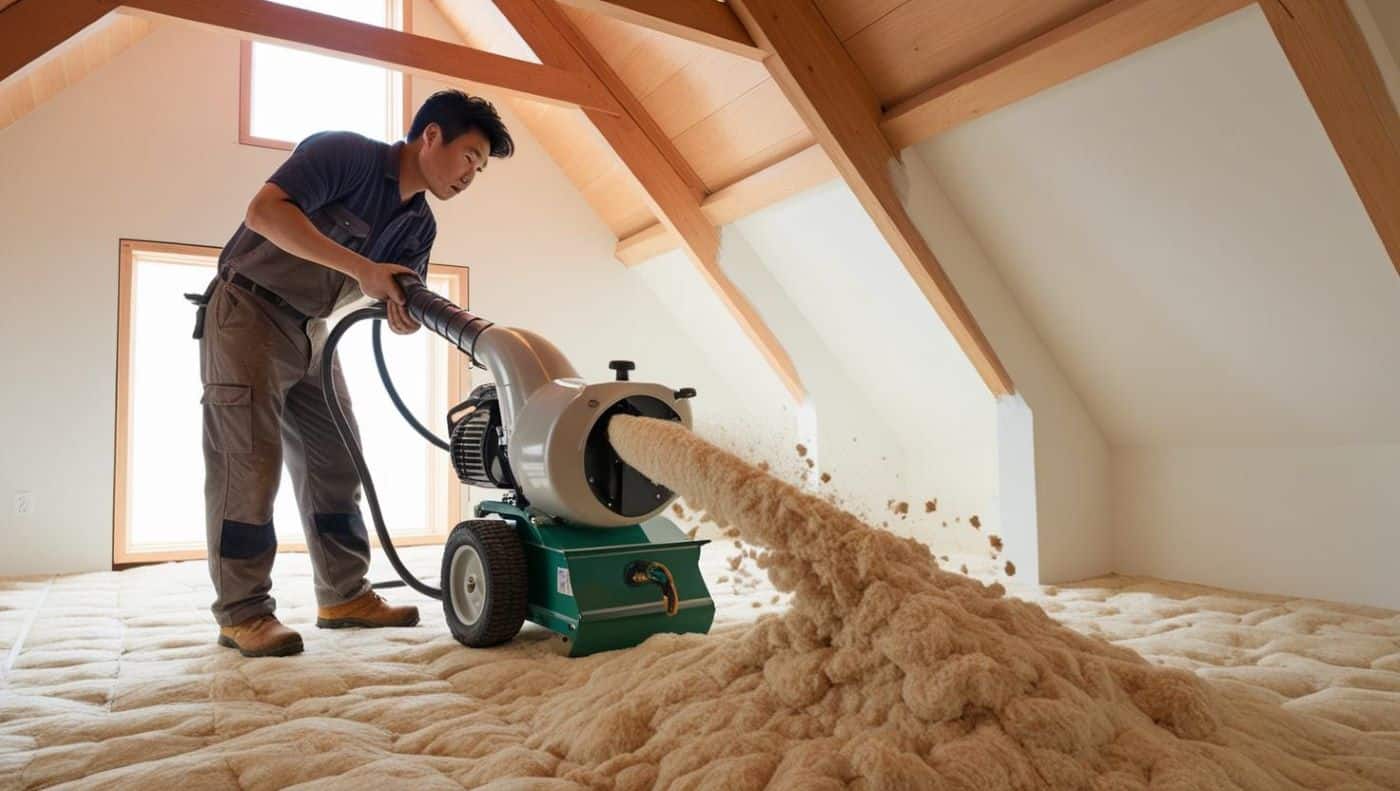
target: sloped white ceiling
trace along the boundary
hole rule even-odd
[[[1304,444],[1400,441],[1400,279],[1259,8],[1251,7],[921,144],[919,150],[952,197],[1114,445]]]

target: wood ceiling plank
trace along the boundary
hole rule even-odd
[[[609,65],[636,98],[643,99],[660,84],[686,68],[709,51],[703,47],[671,36],[631,25],[611,18],[566,7],[569,18]]]
[[[761,63],[735,58],[717,50],[703,55],[640,98],[644,106],[663,131],[673,140],[690,128],[770,78],[765,67]]]
[[[598,14],[608,16],[638,27],[660,32],[672,37],[753,60],[762,60],[766,54],[754,45],[751,38],[726,4],[708,0],[560,0],[568,5]]]
[[[617,167],[610,167],[601,174],[580,188],[580,192],[614,234],[620,238],[631,234],[656,222],[643,190],[636,179],[627,168],[619,163]]]
[[[790,139],[805,132],[807,128],[801,117],[785,97],[782,89],[771,79],[766,79],[756,87],[689,128],[675,139],[675,146],[687,160],[693,163],[697,173],[711,192],[748,173],[741,163],[778,142]]]
[[[1104,0],[930,0],[904,4],[844,43],[848,52],[886,107],[903,100],[923,89],[956,76],[1102,4]]]
[[[902,5],[915,0],[816,0],[816,5],[837,37],[844,42]]]

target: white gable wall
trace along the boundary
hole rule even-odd
[[[1400,600],[1391,561],[1400,551],[1394,481],[1400,478],[1400,280],[1261,11],[1253,6],[926,142],[917,149],[946,189],[1111,444],[1114,569],[1241,588],[1397,606]]]

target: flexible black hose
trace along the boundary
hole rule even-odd
[[[451,452],[449,442],[439,437],[418,420],[403,401],[393,383],[385,361],[382,344],[382,322],[375,321],[372,328],[372,339],[376,364],[387,393],[394,405],[409,424],[427,441],[443,450]]]
[[[430,598],[443,599],[443,591],[421,581],[408,570],[399,557],[384,522],[376,491],[361,449],[341,408],[334,379],[334,352],[341,338],[350,327],[365,319],[382,319],[386,317],[386,308],[382,304],[356,310],[340,321],[330,333],[323,350],[321,364],[322,387],[328,410],[349,453],[360,479],[381,546],[396,572],[408,586]],[[391,387],[386,368],[382,366],[382,355],[378,355],[381,360],[381,373],[387,386]],[[402,405],[399,410],[407,417],[409,413]],[[395,398],[396,405],[401,405],[401,401]]]
[[[365,493],[377,534],[388,559],[404,584],[431,598],[442,599],[444,592],[421,581],[408,570],[399,557],[384,522],[376,491],[361,449],[340,406],[333,375],[334,352],[341,338],[352,325],[366,319],[375,319],[373,342],[377,367],[387,392],[398,411],[415,430],[433,445],[450,452],[450,444],[438,437],[418,421],[403,402],[392,382],[383,355],[380,322],[388,314],[383,303],[354,311],[339,322],[331,331],[322,352],[321,368],[322,388],[329,412],[350,454]],[[417,276],[404,274],[395,277],[405,296],[405,308],[412,318],[456,346],[468,356],[474,366],[484,368],[474,355],[477,338],[493,324],[463,309],[432,291]],[[399,583],[391,581],[372,584],[374,588],[396,587]]]

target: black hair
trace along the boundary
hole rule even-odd
[[[449,142],[475,128],[490,142],[490,156],[504,158],[513,155],[514,144],[510,134],[492,103],[483,98],[469,95],[461,90],[448,89],[435,92],[424,102],[415,115],[407,137],[410,142],[418,139],[429,124],[436,123],[442,131],[443,142]]]

